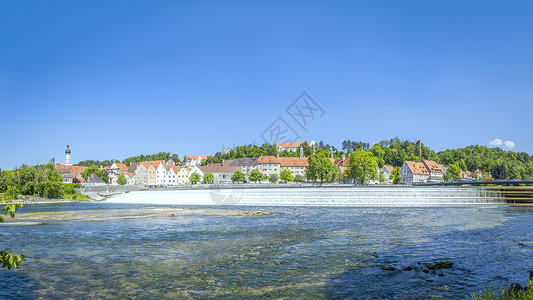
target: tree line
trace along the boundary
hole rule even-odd
[[[182,162],[178,155],[167,152],[160,152],[155,154],[147,154],[149,155],[142,154],[135,156],[129,157],[121,161],[117,159],[112,159],[100,161],[98,160],[86,160],[78,162],[75,166],[87,166],[85,167],[96,166],[101,167],[110,166],[114,163],[123,163],[127,165],[133,162],[153,161],[162,160],[168,161],[171,157],[174,162],[178,163]]]
[[[3,200],[9,200],[18,199],[19,195],[25,195],[49,198],[55,198],[59,197],[73,199],[84,199],[88,197],[76,192],[75,188],[81,186],[78,184],[63,184],[63,177],[55,167],[55,163],[53,159],[46,164],[33,166],[23,165],[11,171],[4,170],[0,170],[0,198]]]

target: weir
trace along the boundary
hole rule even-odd
[[[494,187],[493,189],[501,194],[505,199],[507,203],[515,203],[520,204],[533,203],[533,186],[501,186],[499,187]]]
[[[313,187],[291,188],[225,188],[155,191],[137,191],[111,197],[105,202],[120,203],[163,204],[174,205],[234,205],[257,206],[413,206],[490,204],[507,203],[500,190],[478,187],[420,187],[398,186],[363,186],[361,187]]]

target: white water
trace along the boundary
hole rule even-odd
[[[439,205],[465,205],[495,203],[505,203],[499,193],[476,187],[387,187],[317,187],[295,188],[237,188],[143,191],[132,192],[118,195],[106,200],[106,202],[117,203],[188,205],[238,205],[261,206],[416,206]]]

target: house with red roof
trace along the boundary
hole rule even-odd
[[[444,170],[441,164],[438,164],[437,162],[429,160],[423,160],[423,163],[426,167],[430,174],[430,179],[429,177],[428,182],[444,182],[444,174],[445,176]]]
[[[423,162],[405,161],[400,169],[402,178],[401,183],[411,184],[418,183],[426,183],[429,179],[431,175],[429,170],[428,170]]]

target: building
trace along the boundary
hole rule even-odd
[[[148,185],[147,176],[147,170],[148,168],[146,163],[142,162],[140,163],[138,163],[136,168],[135,171],[135,180],[136,184]]]
[[[156,186],[156,175],[157,167],[155,167],[159,164],[153,164],[149,163],[147,169],[147,185],[150,186]]]
[[[185,158],[185,162],[187,166],[190,166],[201,165],[201,162],[207,160],[207,156],[186,156]]]
[[[281,157],[279,158],[280,164],[280,172],[282,169],[286,169],[290,170],[293,176],[299,175],[303,177],[304,178],[306,178],[306,171],[309,165],[308,166],[308,161],[307,157],[299,156],[301,157]],[[278,176],[280,175],[279,173]]]
[[[344,171],[349,167],[349,163],[350,157],[347,157],[343,154],[341,158],[334,161],[333,163],[337,168],[337,172],[338,170],[339,174],[344,174]]]
[[[102,169],[106,171],[107,171],[109,180],[111,184],[116,184],[116,181],[120,175],[125,174],[123,173],[128,172],[129,168],[127,165],[120,163],[114,162],[111,166],[107,166]]]
[[[257,159],[257,168],[262,174],[267,176],[276,175],[279,177],[282,169],[286,169],[290,170],[293,176],[300,175],[305,178],[306,176],[306,171],[308,167],[308,158],[303,156],[301,151],[299,157],[284,157],[266,156],[262,156]]]
[[[69,149],[69,145],[67,145],[67,149],[65,151],[65,164],[61,165],[62,164],[55,164],[55,167],[59,172],[62,175],[63,179],[62,183],[68,184],[69,183],[81,183],[85,181],[85,179],[81,177],[81,173],[87,169],[87,167],[81,166],[73,166],[71,163],[71,150]]]
[[[127,181],[128,186],[129,185],[133,185],[136,184],[135,179],[136,181],[135,177],[135,173],[130,172],[126,172],[122,175],[124,175]]]
[[[299,147],[303,144],[307,144],[306,145],[311,147],[316,148],[316,143],[313,139],[311,142],[292,142],[276,143],[276,147],[279,152],[286,150],[289,151],[296,152],[298,148]]]
[[[426,183],[429,179],[431,175],[426,167],[423,162],[405,161],[402,166],[400,170],[401,170],[401,177],[402,175],[401,183],[413,184],[418,183]]]
[[[94,173],[88,177],[86,182],[82,185],[87,186],[93,186],[104,185],[107,184]]]
[[[257,169],[264,175],[270,177],[271,175],[275,175],[280,176],[281,164],[279,160],[276,156],[262,156],[258,158],[257,163]]]
[[[254,157],[252,158],[237,158],[233,160],[225,160],[222,162],[222,166],[237,166],[241,167],[241,171],[245,174],[247,178],[253,170],[257,169],[258,165],[258,158]]]
[[[187,184],[189,183],[189,179],[190,173],[191,168],[186,165],[181,165],[183,166],[180,166],[177,176],[177,180],[178,184]]]
[[[199,168],[203,173],[204,174],[207,172],[211,172],[213,175],[214,179],[213,183],[217,184],[221,184],[232,183],[231,178],[234,173],[238,170],[242,170],[242,166],[234,166],[218,164],[214,164],[212,165],[199,167]]]
[[[178,183],[178,178],[177,176],[179,171],[179,167],[175,165],[173,161],[169,161],[168,163],[167,161],[166,174],[166,185],[170,186],[173,185],[177,185]]]
[[[72,165],[71,162],[71,150],[69,149],[69,145],[67,145],[67,149],[65,151],[65,165],[70,165],[68,166]]]
[[[423,160],[423,163],[428,171],[429,171],[430,175],[428,182],[444,182],[444,174],[445,176],[444,170],[441,165],[435,162],[436,161],[427,160]]]
[[[393,180],[391,178],[392,173],[394,169],[394,167],[389,165],[384,165],[383,167],[379,169],[380,174],[383,174],[383,179],[384,179],[383,183],[389,184],[393,183]]]
[[[460,173],[461,180],[473,180],[473,175],[474,173],[470,171],[465,171],[461,170]]]

